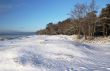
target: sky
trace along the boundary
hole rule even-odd
[[[17,31],[30,32],[34,32],[40,29],[41,29],[45,28],[48,23],[51,22],[56,23],[60,21],[62,21],[70,17],[70,15],[68,15],[74,7],[75,4],[78,3],[87,3],[91,1],[89,0],[0,0],[0,32],[11,31]],[[98,4],[98,9],[99,11],[106,6],[106,4],[110,3],[110,0],[96,0],[97,6]]]

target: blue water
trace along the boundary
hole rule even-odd
[[[9,40],[19,38],[28,36],[35,35],[35,33],[30,32],[32,33],[28,32],[25,32],[27,33],[0,33],[0,40],[3,40],[1,41],[5,40]]]

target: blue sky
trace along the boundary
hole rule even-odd
[[[30,32],[35,31],[40,29],[45,28],[46,24],[48,24],[49,22],[58,23],[56,22],[61,21],[70,17],[68,14],[73,8],[75,4],[80,2],[83,3],[87,3],[91,1],[89,0],[0,0],[0,31],[24,31],[28,32],[28,31]],[[104,8],[107,3],[110,3],[110,0],[96,0],[97,4],[99,8],[99,11],[103,6]]]

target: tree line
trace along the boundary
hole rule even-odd
[[[37,34],[48,35],[56,35],[60,34],[67,35],[71,35],[75,34],[78,35],[78,38],[84,37],[86,39],[92,39],[98,36],[101,36],[106,37],[110,35],[110,4],[107,4],[105,8],[102,9],[99,15],[95,14],[97,13],[97,6],[95,0],[90,0],[92,1],[88,4],[81,3],[77,3],[74,7],[74,8],[70,13],[70,18],[67,19],[63,21],[61,21],[57,23],[56,24],[52,23],[47,24],[46,28],[41,30],[37,31]]]

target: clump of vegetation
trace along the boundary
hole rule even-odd
[[[78,35],[78,38],[81,38],[81,36],[85,37],[85,39],[92,39],[98,36],[102,36],[106,37],[110,35],[110,4],[107,4],[106,8],[103,8],[101,11],[100,15],[98,17],[96,13],[97,13],[97,6],[95,0],[90,0],[92,1],[88,4],[81,3],[77,3],[74,7],[74,8],[71,12],[71,14],[70,12],[71,17],[61,22],[59,22],[56,24],[51,23],[47,24],[47,27],[45,29],[37,31],[37,34],[55,35],[62,34],[67,35],[71,35],[75,34]]]

